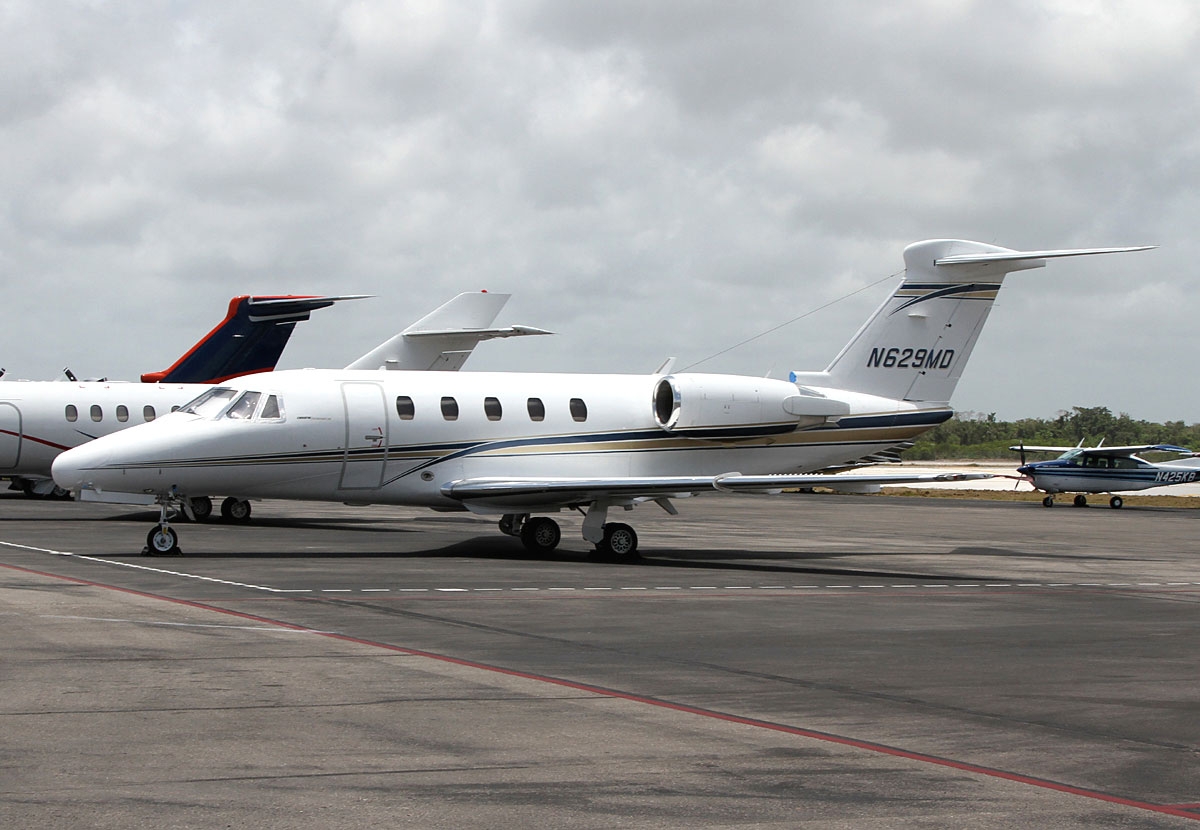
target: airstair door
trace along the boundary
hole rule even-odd
[[[22,436],[21,414],[15,405],[8,403],[0,403],[0,470],[10,470],[16,468],[20,459]]]
[[[381,486],[386,466],[388,447],[388,417],[382,386],[374,382],[347,382],[342,384],[345,413],[346,430],[345,451],[340,486],[343,490],[362,490],[377,489]]]

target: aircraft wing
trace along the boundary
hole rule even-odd
[[[763,475],[742,475],[737,472],[714,476],[640,477],[598,479],[580,478],[488,478],[456,480],[442,486],[441,493],[479,511],[565,507],[603,501],[616,505],[724,492],[729,493],[775,494],[784,490],[822,487],[844,492],[871,492],[886,484],[953,482],[986,479],[994,476],[984,473],[962,473],[863,475],[795,474]]]
[[[1139,452],[1155,451],[1164,452],[1171,452],[1190,455],[1192,450],[1174,445],[1156,444],[1155,445],[1103,446],[1087,448],[1080,447],[1022,446],[1012,446],[1008,448],[1012,451],[1039,452],[1048,452],[1063,453],[1074,450],[1079,450],[1082,456],[1130,456]]]

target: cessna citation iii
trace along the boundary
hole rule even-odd
[[[901,284],[823,371],[792,373],[788,381],[716,374],[592,375],[588,374],[364,372],[317,370],[282,371],[249,377],[211,389],[172,415],[64,452],[53,464],[54,479],[63,488],[99,499],[118,493],[137,494],[160,505],[160,523],[147,534],[148,552],[179,553],[177,536],[167,518],[190,497],[232,491],[243,497],[413,505],[499,516],[500,531],[520,538],[531,552],[551,551],[560,541],[559,523],[541,514],[574,508],[583,514],[582,534],[602,558],[634,558],[639,540],[632,526],[607,520],[609,511],[650,501],[675,514],[673,499],[707,493],[777,493],[787,488],[822,486],[848,491],[878,488],[879,484],[987,478],[986,474],[864,475],[813,474],[904,443],[951,417],[950,398],[1007,272],[1042,267],[1049,258],[1139,250],[1127,248],[1022,252],[976,242],[937,239],[910,245],[904,252],[906,275]]]
[[[1195,482],[1200,476],[1200,457],[1188,449],[1172,445],[1156,445],[1083,447],[1013,446],[1008,449],[1020,452],[1022,464],[1017,470],[1037,489],[1047,493],[1041,504],[1046,507],[1053,507],[1055,493],[1076,492],[1073,501],[1075,507],[1087,506],[1086,493],[1114,493],[1120,491],[1134,491],[1169,485]],[[1175,453],[1187,457],[1155,464],[1139,457],[1139,452]],[[1026,452],[1062,453],[1057,459],[1026,463]],[[1124,500],[1116,494],[1109,498],[1110,508],[1121,508]]]
[[[231,301],[228,317],[168,370],[142,375],[143,383],[95,381],[73,382],[5,382],[0,385],[0,474],[31,495],[52,494],[51,463],[61,452],[108,434],[157,419],[183,405],[214,384],[248,373],[272,370],[297,321],[308,319],[311,311],[351,297],[238,297]],[[489,327],[511,295],[467,291],[449,301],[349,365],[351,369],[457,370],[483,339],[550,333],[527,326]],[[220,509],[226,519],[243,521],[249,518],[250,504],[244,499],[228,497]],[[204,493],[187,505],[197,519],[212,513],[212,500]]]

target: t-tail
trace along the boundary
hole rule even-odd
[[[360,299],[366,295],[336,296],[243,296],[231,298],[226,318],[166,370],[142,374],[141,381],[148,383],[216,383],[240,376],[274,369],[288,341],[297,322],[308,320],[312,311],[330,306],[341,300]]]
[[[1146,250],[1155,246],[1043,251],[1017,251],[984,243],[960,240],[929,240],[911,244],[904,250],[905,276],[901,285],[877,310],[823,372],[793,372],[792,380],[801,385],[849,390],[895,400],[948,403],[982,329],[1005,276],[1011,272],[1043,267],[1047,259]]]

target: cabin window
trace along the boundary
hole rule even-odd
[[[451,397],[441,397],[441,411],[444,419],[448,421],[457,420],[459,412],[458,404],[455,398]]]
[[[181,407],[177,405],[170,407],[170,412],[174,412],[178,411]]]
[[[531,421],[539,422],[544,420],[545,416],[545,408],[544,404],[540,398],[529,398],[527,401],[527,409]]]
[[[103,411],[101,405],[92,405],[90,408],[90,418],[95,422],[101,422],[103,419]]]
[[[282,419],[282,410],[278,396],[274,395],[269,395],[266,400],[259,416],[260,420],[278,420]]]
[[[588,416],[586,403],[582,399],[576,398],[571,398],[569,404],[570,412],[573,419],[578,422],[586,421]]]
[[[116,409],[116,417],[118,421],[124,423],[128,421],[129,417],[129,409],[124,405],[118,405]]]
[[[489,421],[499,421],[502,417],[502,407],[500,401],[495,397],[485,397],[484,402],[484,411]]]
[[[78,411],[75,405],[68,404],[65,408],[65,417],[68,422],[76,422],[78,418]]]
[[[143,418],[145,422],[150,422],[156,419],[156,409],[151,405],[146,405],[143,409]]]
[[[232,419],[245,420],[252,418],[261,397],[261,393],[252,391],[248,391],[243,393],[233,405],[231,405],[226,413],[225,417]]]
[[[415,406],[411,397],[405,396],[398,396],[396,399],[396,408],[398,415],[401,420],[413,420],[415,416]]]

